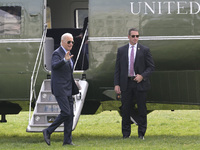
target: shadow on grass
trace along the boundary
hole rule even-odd
[[[150,136],[146,136],[145,138],[145,142],[152,142],[157,143],[161,142],[172,143],[178,143],[178,144],[182,143],[186,144],[187,143],[199,143],[200,139],[200,135],[187,135],[183,136],[163,135],[152,135]],[[124,142],[133,141],[142,141],[136,136],[132,136],[128,139],[123,139],[122,136],[114,135],[92,135],[88,133],[85,134],[77,135],[73,135],[73,141],[82,142],[84,143],[88,141],[92,142],[93,141],[100,141],[100,143],[106,140],[111,143],[114,142],[123,140]],[[13,143],[31,143],[39,143],[44,142],[43,135],[42,133],[29,133],[25,135],[0,135],[0,143],[8,143],[6,144]],[[54,142],[62,142],[63,140],[63,133],[53,133],[51,136],[51,141]]]

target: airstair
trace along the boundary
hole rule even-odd
[[[51,92],[51,80],[49,79],[45,79],[42,84],[37,101],[36,102],[35,108],[31,119],[27,128],[27,132],[40,132],[44,129],[46,128],[53,122],[60,112],[60,109],[54,96]],[[76,80],[76,82],[78,85],[80,89],[78,94],[74,96],[73,95],[74,103],[74,117],[72,130],[74,130],[78,122],[81,112],[84,102],[87,91],[88,85],[87,81],[81,80]],[[57,131],[63,131],[63,124],[61,124],[62,125],[55,130]]]

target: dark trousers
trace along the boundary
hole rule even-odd
[[[122,100],[121,98],[122,104],[122,132],[123,136],[130,136],[131,132],[131,126],[130,117],[131,109],[133,109],[135,104],[134,99],[135,97],[136,101],[138,110],[138,117],[137,115],[138,121],[138,136],[144,136],[147,128],[147,116],[146,99],[146,92],[142,92],[137,90],[137,83],[134,81],[128,80],[128,86],[126,91],[122,91],[121,96],[122,94]]]
[[[73,101],[72,97],[56,97],[56,99],[61,110],[60,113],[53,123],[47,128],[47,130],[49,133],[50,134],[58,127],[64,122],[64,139],[63,144],[67,144],[68,142],[68,144],[72,142],[72,137],[71,132],[72,134],[73,117]]]

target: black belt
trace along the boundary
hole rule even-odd
[[[133,77],[128,77],[129,80],[134,81],[136,80],[134,80],[136,76],[131,76]]]

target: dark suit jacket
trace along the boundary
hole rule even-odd
[[[154,72],[155,65],[154,67],[154,62],[152,58],[152,56],[148,47],[146,47],[138,43],[137,46],[136,58],[135,59],[134,66],[135,74],[139,74],[143,76],[143,80],[141,82],[137,84],[137,90],[140,91],[146,91],[150,89],[150,84],[149,77],[152,72],[153,70]],[[114,80],[114,85],[119,85],[121,90],[121,91],[125,91],[127,89],[128,77],[128,54],[129,44],[126,45],[119,48],[118,49],[116,62]]]
[[[60,48],[56,49],[52,55],[52,59],[51,74],[51,83],[52,93],[56,96],[71,96],[77,94],[78,94],[79,91],[75,83],[73,76],[73,70],[71,67],[70,61],[66,62],[64,60],[65,53],[62,47],[58,47]]]

